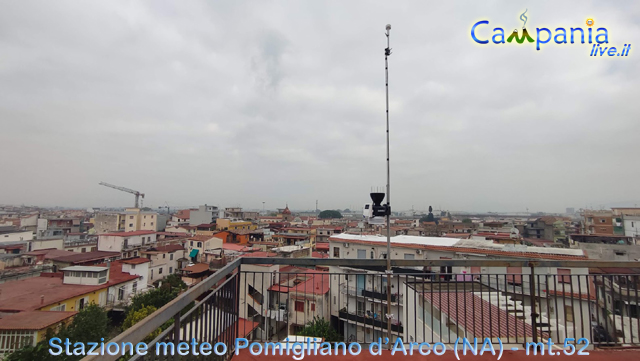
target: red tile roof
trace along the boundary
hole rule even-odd
[[[502,337],[500,338],[513,337],[532,336],[531,329],[531,325],[527,324],[522,320],[517,319],[515,316],[479,297],[470,292],[429,292],[423,294],[426,300],[430,302],[442,312],[447,313],[452,321],[456,322],[468,332],[474,335],[482,335],[482,337]]]
[[[329,251],[330,247],[330,243],[328,242],[318,242],[315,244],[315,248],[318,250],[323,251]]]
[[[239,318],[238,325],[238,337],[245,337],[249,335],[253,330],[259,326],[259,322],[250,321],[246,319],[242,318]],[[231,326],[231,329],[234,330],[235,324]]]
[[[120,261],[125,264],[130,264],[134,265],[146,263],[150,262],[150,260],[146,258],[138,257],[136,258],[124,259]]]
[[[101,285],[87,285],[63,284],[63,279],[59,277],[34,277],[0,284],[0,311],[14,312],[19,311],[31,311],[75,297],[103,289],[138,278],[138,276],[122,272],[122,264],[118,261],[113,261],[109,273],[109,281]],[[44,302],[41,303],[41,296],[44,296]]]
[[[176,218],[183,219],[189,219],[190,217],[190,215],[191,209],[183,209],[185,210],[180,210],[174,215]]]
[[[44,255],[45,257],[43,258],[48,259],[57,258],[57,257],[73,255],[75,253],[70,251],[60,250],[54,248],[51,248],[47,249],[42,249],[29,252],[24,255],[31,256],[39,256]]]
[[[26,312],[21,312],[4,316],[0,321],[0,330],[41,330],[71,317],[78,313],[74,311],[24,311]]]
[[[157,232],[153,231],[145,230],[142,230],[138,231],[125,232],[121,232],[107,233],[97,235],[99,236],[108,236],[127,237],[133,236],[146,235],[154,234]]]
[[[316,251],[312,252],[312,258],[329,258],[329,255],[327,253],[315,252]]]
[[[120,256],[120,252],[96,251],[91,252],[86,252],[82,253],[74,252],[70,255],[56,257],[51,259],[55,260],[54,261],[66,263],[80,263],[94,261],[103,261],[104,259],[116,257]]]
[[[330,283],[329,274],[326,272],[316,270],[300,269],[295,268],[295,270],[300,270],[300,274],[293,274],[289,275],[285,274],[280,275],[284,283],[288,283],[292,278],[302,280],[305,281],[292,287],[282,285],[273,285],[267,290],[278,292],[287,293],[291,296],[308,294],[326,294],[329,290]],[[288,270],[285,268],[281,269],[281,273],[287,272],[291,272],[292,269]]]
[[[183,268],[182,270],[187,272],[190,273],[201,273],[209,270],[209,265],[205,263],[199,263]]]

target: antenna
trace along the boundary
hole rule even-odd
[[[386,202],[387,208],[386,212],[387,242],[387,263],[386,267],[387,279],[387,304],[391,305],[391,276],[392,272],[391,267],[390,215],[390,166],[389,133],[389,93],[388,58],[391,54],[390,41],[390,33],[391,25],[387,23],[386,30],[387,46],[385,50],[385,77],[386,99],[386,135],[387,157],[387,189]],[[387,334],[391,336],[391,323],[392,315],[390,314],[391,310],[389,307],[387,316]],[[389,344],[389,349],[391,349],[391,344]]]

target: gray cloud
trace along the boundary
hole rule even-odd
[[[561,211],[565,208],[632,200],[640,169],[635,166],[639,145],[638,61],[633,50],[627,58],[589,57],[590,45],[547,45],[537,52],[534,45],[477,45],[468,36],[472,24],[483,18],[491,21],[482,33],[489,36],[494,25],[509,31],[521,25],[518,16],[529,7],[527,27],[581,26],[590,17],[609,29],[610,46],[638,43],[640,5],[631,1],[611,3],[554,1],[527,3],[496,1],[483,4],[414,1],[398,3],[336,2],[295,3],[247,1],[223,2],[117,2],[21,1],[5,5],[0,15],[0,164],[3,170],[0,203],[78,206],[129,206],[130,196],[96,185],[101,180],[146,192],[148,205],[192,205],[203,203],[261,208],[263,200],[273,209],[287,202],[294,208],[313,208],[318,198],[321,208],[358,207],[367,200],[370,187],[385,185],[384,112],[384,24],[393,23],[390,65],[392,185],[394,209],[426,208],[429,204],[452,210],[534,210]]]

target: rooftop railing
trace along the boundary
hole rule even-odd
[[[441,342],[452,347],[458,337],[499,338],[506,345],[523,345],[528,342],[545,342],[549,339],[562,344],[566,338],[589,340],[590,346],[605,347],[640,346],[640,319],[638,274],[588,274],[589,268],[640,268],[640,262],[471,260],[392,260],[393,275],[384,274],[386,260],[290,258],[259,258],[241,257],[231,262],[143,320],[114,338],[109,342],[148,342],[148,356],[133,356],[130,360],[154,360],[158,342],[224,342],[229,348],[225,356],[200,356],[201,359],[227,359],[232,356],[235,338],[240,337],[265,342],[283,341],[288,335],[299,334],[305,327],[318,318],[327,320],[335,330],[339,341],[368,344],[378,339],[402,337],[405,342]],[[389,288],[397,298],[390,303],[384,290]],[[99,360],[114,360],[119,357],[103,355]],[[519,273],[508,272],[511,267],[523,267]],[[272,265],[295,266],[278,269]],[[88,355],[83,361],[99,359]],[[185,308],[195,301],[195,305],[185,312]],[[267,268],[263,272],[255,265],[261,265]],[[178,354],[161,359],[179,358]]]

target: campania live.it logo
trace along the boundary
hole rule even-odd
[[[522,31],[522,36],[517,28],[505,39],[505,33],[503,28],[499,27],[494,28],[491,40],[494,44],[502,44],[515,42],[519,44],[528,43],[536,43],[536,49],[541,51],[541,45],[549,43],[553,40],[557,44],[573,44],[577,43],[584,44],[593,44],[591,48],[590,56],[628,56],[632,44],[626,44],[619,50],[615,47],[609,46],[608,30],[604,27],[597,28],[594,35],[593,27],[596,22],[590,18],[585,21],[586,31],[581,27],[570,28],[569,32],[563,27],[557,27],[554,32],[547,28],[536,28],[536,39],[532,38],[527,30],[526,25],[528,18],[526,15],[528,9],[521,14],[519,19],[523,22]],[[480,39],[481,25],[489,25],[489,20],[481,20],[474,24],[471,30],[471,36],[474,41],[480,44],[488,44],[489,40]]]

